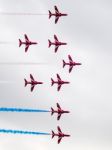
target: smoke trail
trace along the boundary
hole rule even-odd
[[[50,135],[50,133],[38,132],[26,131],[18,130],[14,130],[6,129],[8,130],[4,129],[0,129],[0,133],[14,134],[25,134],[29,135],[27,134],[32,135]]]
[[[35,62],[0,62],[0,65],[45,65],[49,63],[45,63],[43,62],[44,63],[39,62],[41,63]]]
[[[0,44],[14,44],[16,42],[8,41],[0,41]]]
[[[0,15],[9,15],[22,16],[32,16],[43,15],[47,15],[49,14],[36,13],[19,13],[9,12],[11,13],[7,12],[0,12]]]
[[[15,83],[12,81],[5,81],[1,80],[0,83],[0,84],[4,84]]]
[[[0,112],[51,112],[49,110],[45,110],[33,109],[29,109],[15,108],[11,108],[1,107],[0,110]]]

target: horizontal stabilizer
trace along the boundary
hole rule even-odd
[[[54,138],[55,134],[53,130],[52,133],[52,138]]]
[[[51,77],[51,86],[55,85],[54,84],[54,81]]]
[[[51,106],[51,115],[55,114],[54,113],[54,110]]]
[[[19,48],[22,44],[22,42],[19,38]]]
[[[24,79],[25,83],[25,88],[27,85],[27,81],[28,80]]]
[[[48,47],[51,47],[52,43],[49,39],[48,42]]]
[[[65,67],[66,63],[63,59],[63,69]]]
[[[50,19],[52,15],[51,11],[49,11],[49,19]]]

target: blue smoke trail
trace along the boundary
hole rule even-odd
[[[29,109],[15,108],[8,108],[2,107],[1,109],[0,107],[0,112],[51,112],[49,110],[45,110],[33,109]]]
[[[29,135],[27,134],[32,135],[50,135],[50,133],[38,132],[26,131],[18,130],[14,130],[6,129],[8,130],[4,129],[0,129],[0,133],[13,134],[25,134]]]

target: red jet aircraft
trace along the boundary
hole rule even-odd
[[[58,145],[60,143],[63,137],[69,137],[71,136],[63,133],[62,132],[59,126],[57,127],[58,133],[54,133],[54,131],[52,131],[52,137],[53,139],[55,135],[56,136],[58,137]]]
[[[53,84],[58,84],[57,90],[59,91],[60,90],[62,85],[65,84],[69,84],[71,82],[61,80],[60,76],[59,75],[58,73],[57,76],[57,81],[54,81],[51,77],[51,86],[55,85]]]
[[[25,42],[22,42],[19,38],[19,48],[21,45],[25,45],[25,52],[27,52],[30,45],[34,45],[38,43],[37,42],[33,42],[29,40],[28,36],[26,34],[24,35],[25,39]]]
[[[31,86],[31,93],[34,89],[35,85],[39,84],[43,84],[43,82],[37,82],[31,74],[30,73],[30,77],[31,81],[26,81],[28,80],[24,79],[25,83],[25,88],[29,83]]]
[[[54,6],[55,12],[56,13],[51,13],[53,12],[49,11],[49,18],[50,20],[51,16],[55,16],[55,24],[58,22],[59,18],[63,16],[67,16],[67,14],[63,13],[62,13],[58,10],[57,6]]]
[[[67,45],[67,43],[61,42],[59,41],[56,35],[54,35],[54,42],[52,42],[49,40],[48,39],[49,46],[50,48],[52,44],[53,45],[55,46],[55,54],[58,50],[59,46],[63,45]]]
[[[57,104],[57,110],[54,110],[51,106],[51,115],[54,115],[52,114],[57,113],[58,114],[57,119],[58,120],[59,120],[62,114],[67,113],[71,113],[68,111],[66,111],[62,109],[58,103]]]
[[[63,60],[63,68],[67,65],[69,65],[69,73],[72,71],[73,67],[79,65],[83,65],[81,63],[77,63],[73,61],[72,57],[69,55],[68,56],[69,62],[68,63]]]

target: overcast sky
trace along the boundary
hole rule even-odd
[[[58,101],[63,108],[71,111],[71,113],[62,116],[61,120],[57,122],[55,114],[52,118],[49,113],[10,113],[0,112],[0,128],[47,132],[56,131],[57,124],[61,127],[63,132],[71,134],[71,138],[64,138],[59,146],[57,143],[57,138],[51,139],[51,136],[6,135],[2,134],[0,136],[0,149],[3,150],[53,150],[75,150],[112,150],[112,70],[112,0],[77,0],[73,1],[61,0],[17,0],[0,0],[0,12],[33,13],[45,14],[47,15],[27,16],[20,16],[0,15],[0,107],[14,107],[29,108],[50,109],[51,106],[56,108],[56,104]],[[54,5],[57,5],[61,11],[69,14],[69,15],[60,19],[57,25],[54,24],[54,18],[48,19],[48,10],[53,10]],[[23,35],[26,33],[30,39],[38,42],[38,45],[32,46],[29,49],[28,53],[24,53],[24,45],[20,49],[18,46],[18,39],[24,39]],[[51,87],[50,77],[56,79],[56,73],[59,73],[62,79],[70,81],[70,85],[63,86],[60,92],[57,92],[56,87],[57,86]],[[62,59],[68,60],[67,55],[69,54],[73,57],[74,61],[81,62],[82,66],[75,67],[70,75],[68,72],[68,67],[62,68]],[[60,40],[68,43],[68,45],[60,47],[58,52],[55,55],[53,48],[54,47],[48,48],[48,39],[53,40],[54,33],[58,36]],[[33,93],[30,92],[30,86],[24,87],[24,78],[29,79],[29,75],[31,72],[38,81],[43,81],[44,85],[36,86]],[[32,65],[32,63],[37,63],[37,65]],[[29,63],[29,65],[25,65],[24,63]]]

